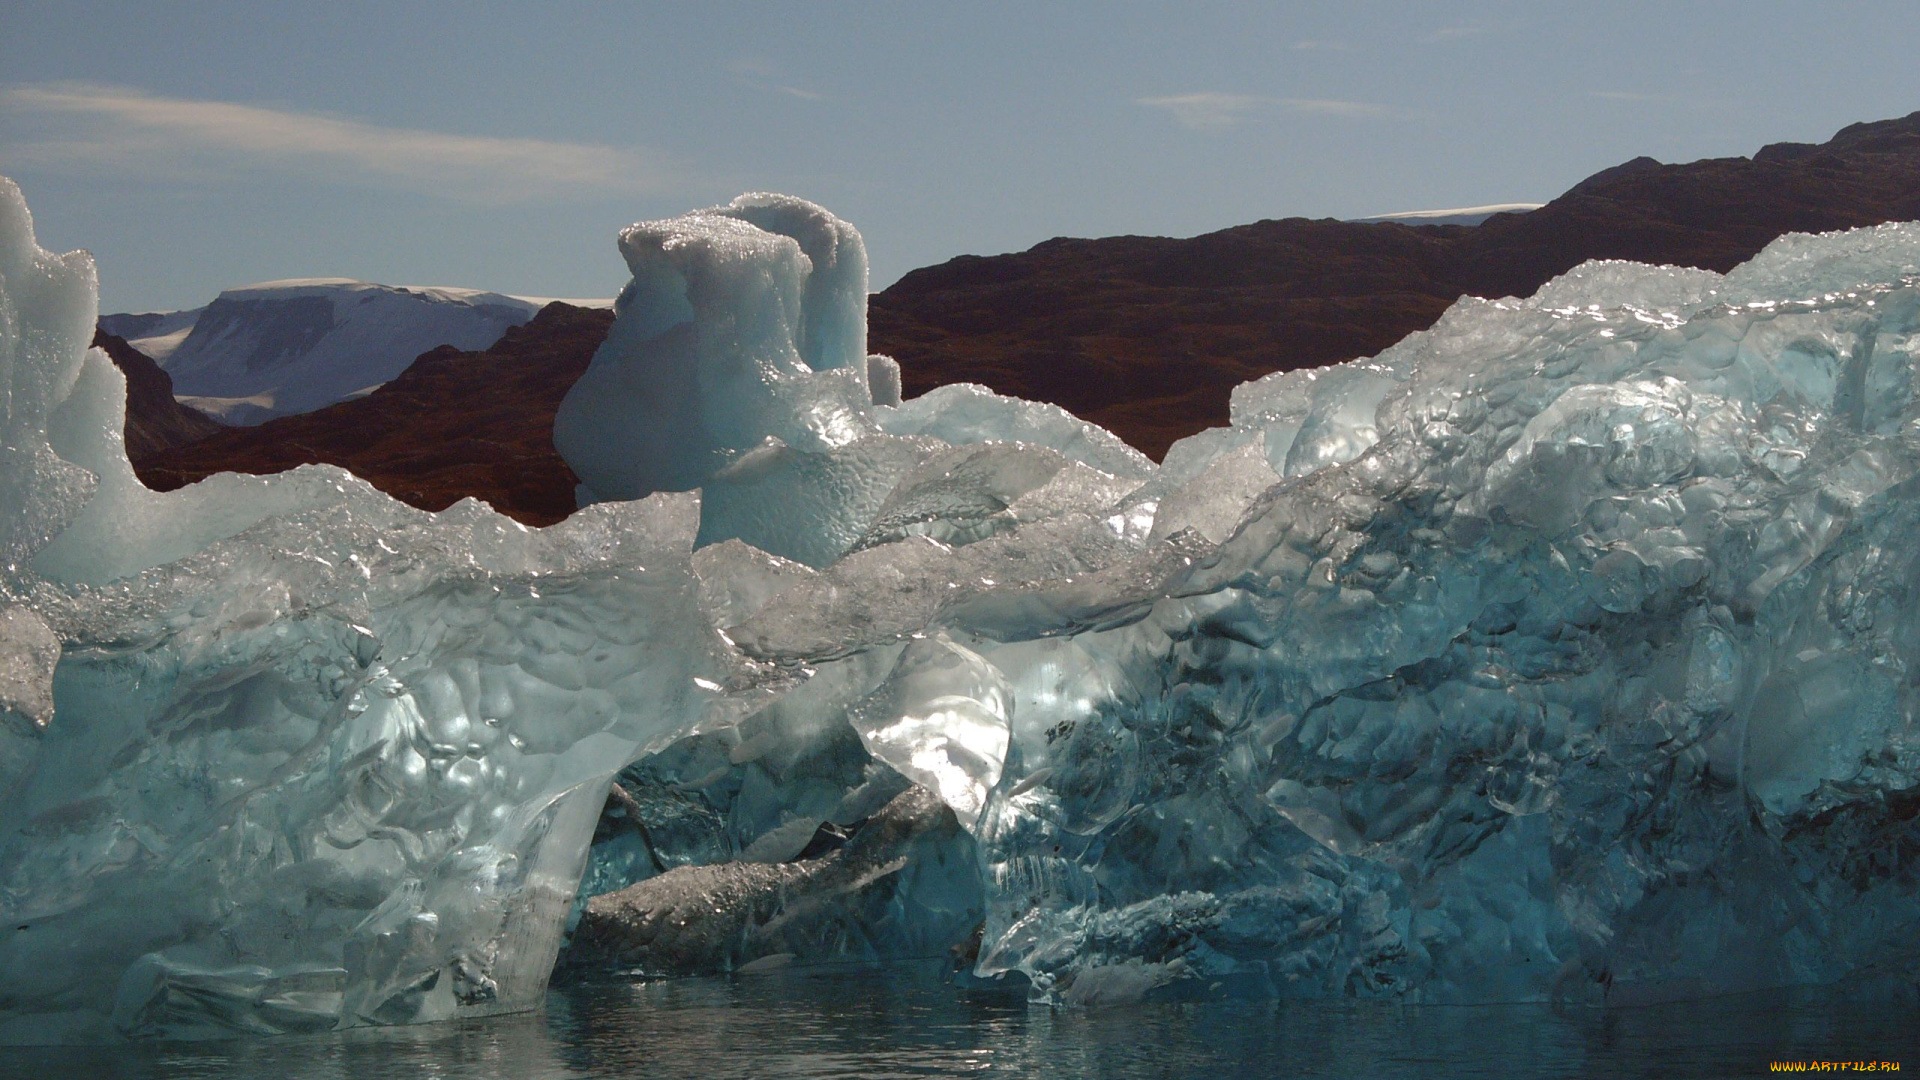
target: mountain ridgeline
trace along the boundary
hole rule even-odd
[[[1589,259],[1622,259],[1726,271],[1786,232],[1816,232],[1920,218],[1920,116],[1919,111],[1902,119],[1852,125],[1824,144],[1773,143],[1752,156],[1667,165],[1643,157],[1600,172],[1532,213],[1497,215],[1474,227],[1273,219],[1187,239],[1128,237],[1048,240],[1023,253],[962,257],[910,273],[869,302],[870,349],[899,359],[908,397],[954,381],[982,383],[1001,393],[1056,403],[1107,428],[1157,459],[1174,440],[1225,422],[1233,386],[1276,371],[1318,367],[1372,354],[1431,324],[1461,295],[1528,295],[1549,279]],[[343,465],[398,498],[431,510],[472,495],[531,525],[565,517],[576,480],[550,446],[553,412],[604,336],[612,314],[555,303],[484,351],[433,349],[388,384],[357,400],[177,444],[129,448],[143,481],[166,490],[220,471],[267,473],[322,460]],[[150,422],[151,396],[129,396],[129,429]]]
[[[223,427],[214,435],[133,457],[136,472],[149,487],[169,491],[223,470],[268,474],[315,462],[342,466],[403,502],[438,512],[465,496],[477,497],[527,524],[548,525],[565,518],[574,508],[574,476],[552,445],[552,420],[560,401],[583,372],[613,322],[613,312],[554,302],[541,309],[529,323],[511,328],[488,350],[466,352],[444,345],[424,353],[400,375],[366,395],[306,413],[272,419],[253,427]]]
[[[1785,232],[1816,232],[1920,218],[1920,115],[1848,127],[1824,145],[1774,144],[1748,157],[1665,166],[1645,157],[1601,172],[1531,213],[1498,215],[1477,226],[1410,226],[1293,218],[1259,222],[1187,239],[1132,237],[1050,240],[1020,254],[961,258],[910,273],[871,301],[871,347],[899,359],[908,397],[958,379],[981,382],[1002,393],[1054,402],[1111,430],[1156,458],[1176,439],[1225,421],[1232,387],[1275,371],[1318,367],[1378,352],[1431,323],[1460,296],[1527,296],[1548,280],[1588,259],[1620,259],[1727,271]]]

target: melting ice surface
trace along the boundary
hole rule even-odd
[[[96,305],[91,260],[38,250],[19,192],[0,181],[0,707],[0,1041],[79,1041],[313,1030],[528,1009],[556,962],[663,973],[914,955],[953,944],[975,978],[1024,978],[1037,999],[1073,1004],[1190,996],[1371,997],[1421,1002],[1640,1001],[1913,970],[1920,927],[1920,753],[1913,716],[1920,677],[1920,225],[1782,238],[1732,274],[1591,262],[1520,300],[1462,299],[1436,326],[1369,360],[1242,385],[1228,426],[1178,443],[1159,467],[1063,411],[960,385],[900,403],[897,367],[864,353],[865,254],[853,228],[803,201],[765,196],[625,231],[620,246],[634,272],[612,333],[555,424],[588,506],[561,526],[531,532],[468,501],[437,515],[408,509],[333,468],[211,480],[165,496],[139,487],[120,447],[122,383],[88,341]]]

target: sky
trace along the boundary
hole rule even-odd
[[[1271,217],[1336,217],[1550,199],[1591,173],[1642,154],[1671,162],[1749,154],[1770,141],[1823,141],[1844,125],[1920,110],[1920,3],[1881,3],[1256,3],[639,3],[441,4],[421,2],[73,3],[0,2],[0,170],[23,187],[45,248],[95,253],[105,312],[198,307],[227,286],[293,277],[342,276],[402,285],[454,285],[537,296],[610,297],[628,277],[614,244],[620,226],[726,201],[742,191],[783,191],[817,201],[862,229],[877,291],[912,269],[960,255],[1017,251],[1054,236],[1191,235]]]

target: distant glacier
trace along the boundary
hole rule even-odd
[[[121,337],[166,368],[181,401],[229,423],[256,424],[275,416],[306,412],[369,392],[400,373],[420,354],[443,344],[470,351],[491,347],[507,329],[527,322],[551,298],[523,297],[463,288],[387,286],[343,278],[314,278],[271,282],[226,289],[206,307],[181,311],[105,315],[100,328]],[[567,300],[576,306],[607,307],[612,300]]]

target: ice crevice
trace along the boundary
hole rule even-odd
[[[425,514],[331,467],[146,491],[120,443],[124,384],[89,342],[97,303],[91,258],[40,251],[20,192],[0,187],[0,1042],[216,1037],[422,1021],[532,1008],[554,969],[672,975],[954,953],[966,979],[1022,981],[1037,1000],[1088,1006],[1150,997],[1355,996],[1422,1002],[1632,1002],[1851,977],[1908,979],[1915,967],[1920,591],[1920,225],[1782,238],[1730,274],[1609,262],[1581,265],[1525,299],[1462,299],[1433,327],[1370,359],[1243,384],[1228,425],[1180,442],[1158,465],[1062,410],[958,385],[902,402],[897,364],[865,353],[866,256],[857,230],[809,202],[765,194],[622,232],[631,274],[609,337],[556,419],[556,443],[582,479],[582,511],[533,531],[470,501]]]

